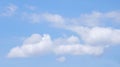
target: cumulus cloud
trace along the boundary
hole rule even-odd
[[[104,48],[102,47],[96,47],[88,45],[82,45],[78,43],[80,42],[76,41],[80,39],[74,36],[71,36],[67,38],[58,38],[58,41],[57,39],[53,40],[52,40],[50,36],[45,34],[46,35],[41,36],[40,34],[34,34],[32,35],[26,39],[24,40],[23,45],[12,48],[8,54],[8,57],[12,58],[13,57],[27,57],[37,55],[48,53],[53,53],[59,55],[67,55],[65,54],[74,55],[87,55],[85,54],[92,55],[101,55],[99,54],[103,53]],[[63,41],[64,40],[66,41]]]
[[[95,56],[99,55],[103,53],[105,47],[103,46],[94,46],[85,44],[81,44],[80,41],[81,40],[77,37],[75,36],[71,36],[67,38],[59,38],[54,41],[54,45],[55,43],[56,45],[54,49],[54,53],[58,55],[67,55],[65,54],[72,55],[87,55],[85,54],[91,55],[95,55]]]
[[[80,27],[76,26],[68,29],[71,29],[69,30],[76,32],[81,38],[84,42],[85,44],[96,45],[103,45],[101,46],[106,45],[111,45],[120,44],[119,40],[120,42],[120,37],[119,33],[120,35],[120,30],[118,29],[109,28],[107,27],[108,28],[104,27],[94,27],[90,28],[86,27]]]
[[[81,37],[80,38],[76,36],[72,36],[63,38],[51,39],[50,35],[45,34],[42,36],[39,34],[34,34],[24,40],[23,45],[14,47],[15,48],[12,48],[8,54],[8,57],[12,58],[15,57],[28,57],[36,55],[46,54],[47,53],[51,53],[57,55],[92,55],[97,56],[101,55],[104,51],[104,49],[109,48],[107,47],[115,44],[120,44],[120,38],[119,33],[120,35],[120,30],[109,28],[108,28],[95,27],[90,29],[88,28],[84,28],[86,29],[82,28],[77,30],[72,30],[77,33],[79,33],[77,34]],[[81,29],[84,30],[81,34]],[[80,42],[80,40],[83,40],[83,43]]]
[[[52,47],[52,43],[51,39],[49,35],[45,34],[42,36],[38,34],[33,34],[32,36],[26,39],[22,46],[19,46],[12,48],[8,54],[8,57],[28,57],[33,55],[37,55],[46,53],[50,51]]]
[[[46,23],[51,24],[59,28],[60,28],[71,31],[72,32],[76,33],[76,35],[72,35],[68,37],[63,38],[61,37],[55,38],[57,39],[53,39],[49,36],[51,35],[46,35],[46,34],[42,36],[39,34],[34,34],[29,37],[28,38],[24,40],[23,44],[20,46],[19,46],[12,48],[8,54],[8,57],[27,57],[35,55],[37,55],[45,53],[50,53],[58,55],[92,55],[96,56],[100,55],[105,51],[103,50],[111,46],[115,45],[120,44],[120,29],[116,29],[108,26],[107,24],[110,20],[110,24],[115,24],[119,25],[120,15],[119,17],[120,12],[119,11],[117,12],[113,11],[113,12],[104,13],[100,12],[93,12],[90,14],[83,14],[78,18],[67,18],[67,19],[60,15],[59,14],[43,13],[42,14],[38,13],[27,14],[27,13],[24,14],[24,18],[27,18],[33,22],[37,23],[41,23],[43,21],[48,22]],[[64,60],[65,62],[65,58],[63,57],[61,57],[56,60],[63,62]]]
[[[119,33],[120,35],[120,30],[119,29],[105,28],[97,27],[95,27],[88,31],[88,34],[83,35],[84,42],[85,41],[87,42],[85,43],[94,44],[102,44],[111,45],[120,44],[120,37]],[[84,36],[85,36],[85,37],[84,38]]]

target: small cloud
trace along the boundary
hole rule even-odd
[[[18,8],[17,6],[13,4],[9,4],[8,6],[4,8],[4,12],[0,14],[2,15],[0,16],[10,16],[14,15]]]
[[[44,13],[43,16],[46,21],[51,22],[54,24],[58,24],[56,25],[63,24],[65,22],[64,18],[60,15],[56,14]]]
[[[26,9],[27,7],[28,9],[33,11],[37,9],[37,7],[32,5],[26,5]]]
[[[27,13],[22,13],[22,19],[25,20],[27,19],[28,22],[35,23],[41,23],[41,22],[43,19],[44,18],[40,15],[42,14],[36,13],[29,13],[31,14]]]
[[[26,19],[31,22],[34,23],[48,22],[53,25],[58,27],[59,26],[63,26],[65,21],[65,20],[61,15],[48,13],[24,13],[23,12],[22,17],[25,21]]]
[[[66,57],[60,57],[56,59],[57,61],[61,62],[65,62],[66,61]]]

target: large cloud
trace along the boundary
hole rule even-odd
[[[37,13],[31,13],[33,14],[26,13],[24,14],[24,18],[26,18],[31,21],[35,23],[37,22],[37,23],[45,21],[46,22],[49,24],[51,24],[58,28],[63,28],[61,29],[69,30],[72,32],[76,33],[76,35],[72,35],[68,37],[63,38],[61,37],[55,38],[57,39],[53,39],[49,36],[51,35],[45,35],[41,36],[40,34],[34,34],[29,37],[28,38],[24,40],[23,44],[20,46],[19,46],[12,48],[8,54],[8,57],[27,57],[31,56],[45,53],[49,53],[49,52],[54,54],[61,55],[61,54],[63,55],[67,54],[68,55],[87,55],[85,54],[92,55],[99,55],[103,53],[105,49],[111,46],[111,45],[115,45],[120,44],[120,30],[118,29],[113,28],[110,26],[112,23],[114,28],[114,25],[120,25],[120,21],[119,23],[120,17],[120,12],[118,11],[114,11],[112,12],[103,13],[99,12],[93,12],[90,14],[83,14],[79,16],[81,17],[75,18],[67,18],[67,19],[62,16],[58,14],[44,13],[43,14]],[[108,26],[108,22],[110,23]]]
[[[69,54],[70,55],[82,55],[86,54],[91,55],[101,55],[99,54],[103,53],[104,47],[96,47],[88,45],[81,45],[79,42],[79,38],[75,37],[76,36],[72,36],[65,38],[60,38],[53,40],[52,41],[50,36],[45,34],[46,35],[41,36],[40,34],[34,34],[32,35],[26,39],[24,41],[23,45],[12,48],[8,54],[8,57],[27,57],[37,55],[49,53],[52,53],[60,55],[62,54],[63,55]]]

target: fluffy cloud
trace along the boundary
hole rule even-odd
[[[93,55],[101,55],[99,54],[103,53],[104,48],[102,47],[96,47],[88,45],[83,45],[79,44],[79,38],[75,37],[76,36],[71,36],[67,38],[60,38],[53,40],[50,39],[52,38],[48,35],[44,35],[42,36],[39,34],[34,34],[29,37],[30,38],[25,39],[22,46],[19,46],[12,48],[8,54],[8,57],[27,57],[37,55],[48,53],[52,53],[60,55],[62,54],[63,55],[67,54],[74,55],[86,55],[84,54]]]
[[[83,37],[82,37],[86,43],[93,44],[98,44],[111,45],[120,44],[120,37],[119,33],[120,35],[120,30],[119,29],[105,28],[97,27],[92,28],[91,30],[89,30],[87,34],[83,35]]]
[[[54,41],[54,45],[55,43],[56,45],[54,49],[54,53],[59,55],[63,55],[67,54],[72,55],[87,55],[85,54],[92,55],[99,55],[103,53],[105,47],[101,46],[103,47],[98,46],[94,46],[85,44],[80,44],[80,39],[78,37],[74,36],[71,36],[67,38],[59,38]]]
[[[120,35],[120,30],[119,29],[115,29],[102,27],[95,27],[91,28],[85,27],[80,27],[77,26],[69,28],[71,30],[77,33],[81,38],[84,42],[85,44],[96,45],[103,45],[101,46],[106,45],[111,45],[120,44],[120,37],[119,33]]]
[[[47,53],[51,52],[52,54],[63,55],[96,55],[100,55],[105,51],[103,50],[111,46],[115,45],[120,44],[120,30],[118,29],[113,28],[108,26],[108,22],[111,24],[115,25],[119,25],[120,16],[120,12],[118,11],[114,11],[112,12],[105,13],[97,12],[93,12],[90,14],[83,14],[78,18],[67,18],[67,19],[62,16],[57,14],[45,13],[39,14],[41,13],[34,13],[30,14],[26,13],[24,15],[24,19],[26,18],[31,21],[35,23],[37,23],[45,21],[46,23],[54,25],[56,27],[61,28],[66,30],[70,30],[72,32],[76,33],[76,37],[75,35],[73,35],[69,37],[64,37],[66,38],[59,37],[55,39],[53,39],[49,36],[51,35],[45,35],[41,36],[40,34],[34,34],[29,37],[30,38],[25,39],[22,46],[19,46],[12,48],[8,54],[8,57],[27,57],[35,55],[44,54],[42,53]],[[61,57],[63,58],[58,58],[58,61],[62,61],[66,58]]]
[[[75,55],[87,55],[85,54],[92,55],[99,55],[103,53],[104,48],[102,47],[98,47],[87,45],[73,44],[75,45],[61,45],[55,48],[55,50],[54,50],[56,54],[60,54],[64,55],[62,54]]]
[[[28,57],[32,55],[37,55],[46,53],[50,51],[52,47],[52,42],[50,36],[46,34],[42,36],[38,34],[33,34],[32,36],[26,39],[22,46],[19,46],[15,47],[12,49],[11,50],[8,55],[8,57]]]

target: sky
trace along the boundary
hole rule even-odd
[[[1,0],[0,5],[0,66],[5,67],[120,67],[120,14],[120,0],[33,0],[19,0],[21,1],[13,0]]]

